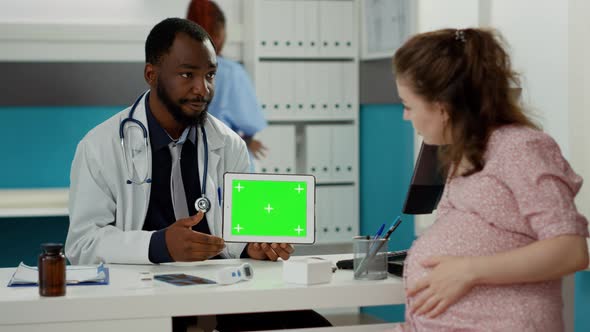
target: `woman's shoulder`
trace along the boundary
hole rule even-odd
[[[522,126],[504,126],[494,131],[488,142],[488,148],[486,152],[486,168],[489,173],[505,174],[520,174],[520,176],[531,177],[541,174],[566,174],[573,173],[568,163],[565,159],[557,142],[549,135],[538,129]]]
[[[526,126],[516,125],[507,125],[496,129],[492,133],[488,142],[487,151],[489,158],[499,154],[502,155],[506,154],[515,155],[520,155],[528,153],[534,153],[538,151],[553,151],[561,153],[559,147],[554,139],[546,133],[538,129]]]
[[[550,138],[550,136],[541,130],[527,126],[521,125],[506,125],[498,128],[493,131],[489,141],[524,141],[535,140],[540,139],[546,137]]]

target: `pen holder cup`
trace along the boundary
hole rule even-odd
[[[388,239],[381,238],[375,239],[359,236],[353,238],[353,259],[354,279],[359,280],[379,280],[387,278],[387,265]]]

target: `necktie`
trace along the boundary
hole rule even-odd
[[[172,164],[170,185],[170,189],[172,197],[173,208],[176,219],[177,220],[188,217],[189,215],[186,196],[183,183],[181,169],[181,153],[183,144],[172,141],[169,145],[169,147],[172,159]]]

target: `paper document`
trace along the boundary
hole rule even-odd
[[[108,283],[108,268],[105,268],[102,263],[97,266],[66,266],[66,284],[90,283],[88,284],[94,283],[101,284]],[[21,262],[17,268],[8,285],[34,285],[38,284],[38,268],[36,267],[29,266]]]

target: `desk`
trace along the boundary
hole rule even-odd
[[[0,330],[19,331],[123,331],[171,331],[171,317],[176,316],[221,314],[230,313],[332,308],[398,304],[405,302],[402,280],[396,277],[378,281],[354,281],[350,270],[337,270],[331,283],[309,286],[286,284],[282,282],[282,262],[248,260],[253,267],[255,277],[249,281],[227,286],[214,285],[176,286],[155,281],[152,287],[141,287],[138,280],[138,271],[149,271],[155,273],[185,273],[213,279],[216,271],[222,266],[237,265],[243,260],[212,260],[187,264],[163,265],[110,265],[110,284],[101,286],[69,286],[65,297],[41,298],[36,287],[24,287],[10,288],[6,286],[15,268],[0,268]],[[351,257],[351,255],[327,255],[322,257],[334,261]]]

